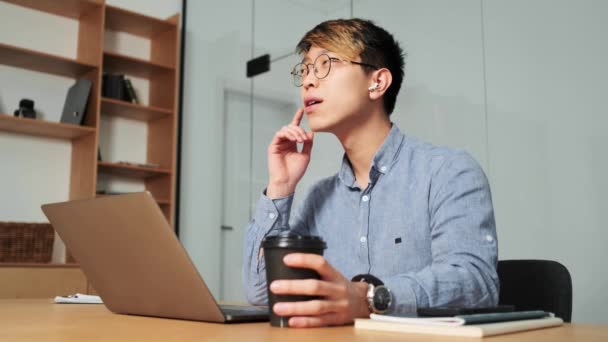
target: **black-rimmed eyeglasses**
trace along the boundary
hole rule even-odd
[[[322,79],[328,76],[331,69],[332,62],[346,62],[358,65],[369,67],[374,69],[378,69],[378,67],[367,63],[353,61],[340,59],[341,58],[331,57],[326,54],[321,54],[315,59],[313,63],[300,63],[296,64],[291,72],[291,74],[293,77],[294,86],[301,87],[304,79],[308,76],[309,70],[309,66],[313,66],[314,76],[318,79]]]

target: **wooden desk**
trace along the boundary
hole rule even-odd
[[[240,342],[261,341],[304,341],[309,342],[332,341],[479,341],[479,339],[456,338],[422,335],[414,335],[354,330],[352,326],[311,329],[291,329],[273,328],[267,323],[234,324],[230,325],[121,315],[111,313],[102,305],[64,304],[54,304],[49,299],[0,299],[0,341],[164,341],[236,341]],[[524,341],[608,341],[608,326],[592,326],[575,324],[560,327],[488,338],[493,342]]]

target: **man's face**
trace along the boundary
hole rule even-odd
[[[367,75],[361,66],[344,61],[332,59],[330,72],[325,78],[319,79],[314,75],[313,67],[309,65],[309,73],[302,79],[301,96],[302,100],[311,130],[317,132],[328,132],[337,133],[345,131],[360,121],[361,117],[367,114],[370,102],[368,89],[371,77]],[[312,64],[321,54],[326,54],[331,58],[348,59],[335,52],[325,50],[313,45],[303,58],[303,63]],[[358,57],[353,61],[359,61]]]

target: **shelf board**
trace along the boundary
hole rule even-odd
[[[104,97],[101,101],[101,112],[103,115],[123,117],[143,121],[148,121],[160,118],[169,115],[173,115],[171,110],[158,107],[135,104],[120,100]]]
[[[22,48],[0,43],[0,64],[41,72],[74,78],[79,76],[92,69],[96,68],[96,66],[81,62],[68,58]]]
[[[149,78],[153,75],[164,72],[170,72],[176,70],[173,67],[150,61],[106,51],[104,54],[104,71],[108,71],[116,73],[120,73],[145,78]]]
[[[106,24],[106,28],[116,31],[124,32],[146,38],[153,38],[158,34],[176,28],[176,24],[171,22],[144,15],[117,7],[108,5],[106,5],[106,12],[105,16]]]
[[[99,172],[103,173],[123,176],[135,178],[146,178],[169,175],[171,172],[167,169],[160,169],[141,167],[128,165],[117,163],[98,161],[98,168]]]
[[[76,263],[45,263],[25,262],[0,262],[0,267],[25,267],[48,268],[78,268],[80,264]]]
[[[167,199],[160,199],[154,198],[156,202],[160,205],[166,205],[170,204],[170,201]],[[122,194],[96,194],[96,197],[100,198],[101,197],[108,197],[113,196],[120,195]],[[124,193],[127,194],[129,193]]]
[[[84,14],[95,8],[100,8],[101,4],[88,0],[59,0],[61,1],[53,0],[3,0],[3,1],[24,7],[49,13],[56,15],[77,19],[78,19]]]
[[[37,119],[21,118],[4,114],[0,114],[0,131],[4,131],[23,134],[53,138],[68,139],[73,139],[90,134],[95,133],[95,128],[91,127],[45,121]]]

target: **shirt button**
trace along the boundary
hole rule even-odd
[[[493,238],[491,235],[486,235],[486,241],[491,242],[493,242],[494,239]]]
[[[360,242],[362,243],[366,243],[367,239],[365,236],[361,236],[363,237],[360,237]]]
[[[276,216],[276,214],[274,213],[269,213],[268,217],[271,219],[274,219]]]
[[[369,196],[365,195],[362,197],[362,201],[365,202],[367,202],[369,200]]]
[[[385,166],[383,166],[379,169],[383,172],[385,172],[387,169],[387,167]]]

